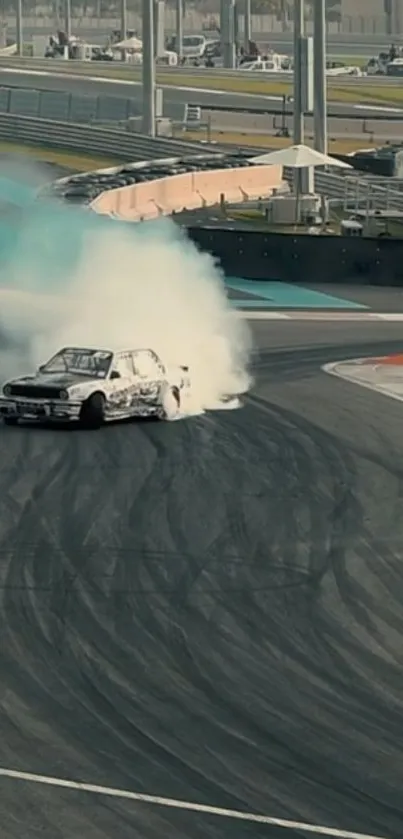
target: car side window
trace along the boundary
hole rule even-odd
[[[153,355],[147,351],[133,353],[133,361],[135,374],[141,377],[148,378],[160,378],[161,372],[158,364]]]
[[[112,373],[112,378],[118,378],[113,375],[114,373],[118,373],[120,378],[132,377],[134,372],[132,359],[130,354],[124,354],[126,355],[119,356],[115,359]]]

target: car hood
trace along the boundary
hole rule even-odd
[[[53,387],[56,389],[65,389],[85,383],[89,384],[96,380],[89,376],[76,374],[39,374],[34,376],[28,376],[15,379],[9,382],[12,386],[17,384],[23,386]]]

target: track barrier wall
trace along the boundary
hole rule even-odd
[[[213,151],[218,153],[219,147],[161,138],[150,138],[143,134],[103,127],[24,116],[6,114],[0,112],[0,140],[47,148],[77,151],[84,154],[94,154],[119,160],[132,162],[152,159]]]
[[[110,215],[125,221],[137,221],[155,218],[161,215],[171,215],[176,212],[217,205],[221,200],[234,203],[267,197],[277,188],[282,186],[282,166],[255,166],[248,168],[230,169],[210,171],[194,172],[163,178],[146,183],[132,185],[106,191],[94,200],[90,206],[96,213]]]
[[[226,274],[252,280],[319,283],[348,283],[358,285],[403,286],[403,240],[384,238],[362,238],[335,236],[280,233],[267,233],[255,230],[241,230],[195,226],[188,228],[189,237],[203,250],[210,252],[218,260]]]
[[[403,286],[403,240],[384,238],[377,239],[333,236],[313,236],[252,230],[230,229],[223,227],[189,226],[189,235],[200,248],[213,254],[220,262],[226,274],[259,280],[275,280],[291,282],[345,283]],[[137,161],[220,150],[192,143],[150,138],[137,134],[69,123],[0,113],[0,139],[64,149],[84,150],[88,153],[107,154],[123,161]],[[319,191],[341,199],[345,189],[344,178],[318,172],[315,185]],[[187,208],[177,206],[190,203],[176,198],[160,185],[158,213]],[[131,213],[130,218],[139,218],[137,198],[121,196],[129,187],[117,191],[121,195],[114,198],[119,214],[119,201],[124,202],[125,211]],[[208,185],[199,183],[196,207],[206,205],[209,195]],[[396,191],[393,201],[385,196],[385,204],[400,210],[403,202],[403,194]],[[266,195],[279,184],[267,179],[254,196],[259,197],[267,189]],[[150,212],[150,194],[146,198],[145,190],[142,195]],[[238,186],[244,190],[246,200],[248,185],[240,181]],[[191,189],[187,186],[187,195],[189,199]],[[225,170],[226,181],[230,170]]]

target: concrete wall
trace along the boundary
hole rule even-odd
[[[390,30],[395,34],[403,34],[400,7],[402,0],[390,0],[394,5],[392,30],[388,29],[388,19],[383,7],[383,0],[341,0],[342,15],[340,21],[332,21],[328,23],[328,34],[335,37],[339,34],[374,35],[386,35]],[[120,27],[120,18],[100,18],[96,15],[91,16],[83,11],[73,17],[73,32],[93,35],[94,40]],[[271,35],[286,35],[292,33],[292,22],[282,21],[273,15],[252,15],[252,31],[254,36],[269,44]],[[24,16],[24,26],[25,40],[29,41],[33,33],[47,33],[54,32],[57,27],[55,16],[51,10],[44,7],[35,15]],[[218,22],[219,16],[203,14],[194,10],[188,10],[184,23],[184,32],[201,32],[212,17]],[[167,32],[175,32],[175,9],[165,8],[165,27]],[[141,34],[141,17],[138,13],[128,12],[128,27],[136,30]],[[11,34],[15,31],[15,16],[9,14],[4,20]],[[312,23],[307,21],[307,33],[312,34]],[[240,33],[243,28],[243,18],[240,14],[239,23]]]
[[[160,179],[152,182],[134,185],[106,191],[92,202],[91,207],[97,214],[110,215],[125,221],[137,221],[155,218],[162,215],[171,215],[176,212],[217,205],[222,195],[227,202],[235,203],[269,196],[275,188],[281,187],[282,181],[282,166],[253,166],[246,168],[205,172],[194,172]]]
[[[216,256],[227,276],[237,276],[252,280],[281,281],[291,283],[348,283],[358,285],[403,286],[403,240],[383,238],[375,239],[283,233],[262,232],[250,230],[190,227],[188,231],[190,238],[202,249]]]
[[[98,18],[98,16],[78,15],[73,17],[73,32],[93,32],[95,39],[96,33],[108,33],[120,27],[120,18]],[[262,36],[263,40],[270,42],[271,33],[280,34],[292,31],[292,25],[283,22],[274,15],[252,15],[252,31],[255,36]],[[24,30],[26,34],[25,40],[29,40],[29,36],[34,32],[54,32],[56,28],[56,19],[52,12],[42,8],[42,14],[24,16]],[[215,16],[203,14],[194,10],[189,10],[186,15],[184,25],[184,32],[201,32],[213,16],[218,24],[219,17],[218,12]],[[171,32],[175,31],[175,9],[165,8],[165,25],[166,31]],[[128,28],[132,28],[141,33],[141,16],[137,13],[128,11]],[[11,15],[4,18],[10,32],[15,31],[15,16]],[[338,22],[331,22],[328,28],[330,34],[336,34],[342,29]],[[239,28],[242,33],[243,19],[241,14],[239,21]],[[213,30],[212,37],[217,37]]]
[[[391,6],[390,25],[390,29],[391,33],[401,35],[403,32],[403,0],[390,0]]]

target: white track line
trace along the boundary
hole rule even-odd
[[[326,310],[322,311],[318,310],[307,310],[293,311],[289,313],[280,312],[275,310],[257,310],[237,309],[245,319],[252,320],[282,320],[306,322],[315,321],[360,322],[372,322],[376,321],[403,322],[403,313],[385,313],[363,312],[351,312],[351,310],[342,311],[338,310],[333,312]]]
[[[141,81],[126,79],[110,76],[95,76],[84,74],[65,72],[57,68],[52,70],[36,70],[29,67],[21,68],[9,66],[10,67],[0,67],[0,73],[13,75],[17,74],[31,76],[42,76],[72,79],[94,82],[105,84],[142,85]],[[167,84],[159,85],[162,89],[207,93],[215,94],[228,97],[242,96],[242,91],[232,91],[220,89],[216,89],[193,87],[187,85],[183,86],[172,84]],[[388,113],[403,113],[402,109],[389,106],[377,105],[362,105],[355,103],[348,103],[349,107],[355,110]],[[282,101],[283,96],[275,95],[269,95],[264,97],[268,101]],[[248,94],[248,99],[262,98],[262,94]],[[348,112],[345,117],[348,118]]]
[[[69,80],[74,80],[113,85],[137,86],[138,87],[142,85],[141,80],[134,80],[115,77],[106,77],[102,76],[63,72],[29,69],[6,67],[8,68],[0,68],[0,73],[5,74],[18,74],[24,76],[38,76],[56,78],[65,78]],[[163,89],[185,92],[211,94],[228,97],[242,96],[242,92],[198,87],[194,87],[186,85],[166,84],[157,85]],[[266,101],[282,101],[282,96],[265,96]],[[248,94],[248,99],[252,99],[261,98],[261,94]]]
[[[385,839],[385,837],[376,836],[303,823],[233,810],[179,800],[148,795],[125,790],[62,779],[8,769],[0,768],[0,776],[51,786],[65,788],[102,795],[132,800],[153,805],[191,811],[229,818],[281,827],[287,829],[300,830],[322,836],[337,837],[337,839]]]

